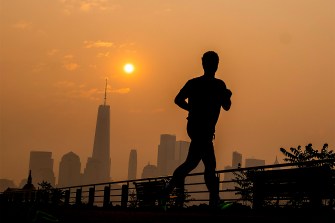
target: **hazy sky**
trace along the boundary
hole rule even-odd
[[[222,111],[217,127],[215,146],[218,170],[230,164],[232,151],[243,153],[243,158],[256,158],[265,159],[267,164],[272,164],[277,156],[282,159],[279,149],[306,145],[310,142],[319,150],[325,142],[334,151],[335,143],[335,0],[212,0],[208,1],[188,0],[161,1],[157,0],[88,0],[84,1],[74,0],[2,0],[0,4],[0,76],[0,178],[10,178],[17,184],[28,175],[29,155],[30,150],[52,151],[54,160],[54,171],[57,177],[60,159],[67,152],[72,151],[80,156],[83,169],[92,152],[95,127],[98,106],[103,103],[105,78],[109,78],[107,100],[111,107],[111,175],[113,180],[122,180],[127,178],[128,157],[131,149],[138,149],[138,177],[147,163],[157,164],[157,146],[162,133],[175,134],[178,140],[189,140],[185,131],[187,113],[176,106],[173,101],[176,94],[188,79],[202,75],[201,56],[206,50],[214,50],[220,55],[220,62],[217,77],[224,80],[233,93],[231,110],[227,112]],[[123,65],[128,62],[134,64],[135,72],[129,76],[123,72]]]

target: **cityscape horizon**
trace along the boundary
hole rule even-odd
[[[122,178],[116,179],[118,180],[113,180],[113,176],[110,175],[110,180],[103,180],[99,181],[93,180],[83,180],[84,178],[80,181],[79,181],[77,185],[84,184],[102,183],[106,182],[119,181],[130,179],[126,177],[122,179]],[[54,162],[52,162],[52,168],[51,170],[53,175],[58,177],[55,177],[55,180],[51,181],[53,186],[58,186],[59,183],[59,172],[53,170],[58,170],[60,167],[59,163],[60,165],[61,159],[58,163],[58,165],[54,165]],[[82,162],[77,154],[71,151],[69,151],[65,154],[63,154],[62,158],[67,155],[71,153],[72,153],[79,158],[80,166],[82,166],[82,168],[80,168],[80,175],[85,175],[84,174],[90,159],[90,157],[88,157],[88,161],[86,163]],[[26,178],[20,179],[16,179],[14,180],[10,178],[0,178],[2,180],[8,180],[14,182],[13,186],[18,187],[25,185],[27,180]],[[106,102],[106,95],[107,87],[105,90],[105,94],[104,103],[100,105],[99,106],[97,121],[96,131],[103,131],[98,129],[98,122],[102,122],[103,121],[99,121],[99,116],[101,106],[109,106]],[[169,171],[163,174],[150,176],[150,177],[154,177],[171,175],[173,171],[177,166],[177,164],[175,164],[171,167],[170,167]],[[47,153],[50,158],[52,158],[52,151],[35,150],[31,150],[30,155],[32,152],[43,153]],[[274,159],[272,163],[271,162],[271,160],[267,160],[267,165],[268,164],[279,163],[278,159],[278,155],[281,153],[277,153],[279,154],[274,155]],[[233,162],[230,167],[229,163],[226,163],[222,169],[231,168],[237,168],[236,163],[234,165],[234,161],[231,161]],[[266,161],[266,160],[258,159],[253,156],[249,156],[251,157],[245,158],[245,160],[249,159],[253,160],[251,159],[259,160],[262,165],[265,165]],[[165,135],[172,137],[174,137],[176,142],[176,136],[175,134],[171,134],[161,133],[160,136]],[[157,164],[158,160],[155,161],[150,164],[153,165],[157,167]],[[184,142],[188,143],[191,141],[182,140],[178,142]],[[232,156],[233,155],[238,152],[236,150],[232,152]],[[142,174],[144,169],[147,165],[144,164],[142,170]],[[30,166],[27,170],[28,174],[31,170]],[[131,149],[130,152],[133,151],[138,151],[135,149]],[[159,145],[158,144],[157,152],[158,154],[159,149]],[[94,172],[100,172],[96,170],[95,170],[91,170]],[[100,119],[106,120],[105,119],[107,118],[104,118],[100,117]],[[109,119],[109,113],[108,111],[108,115],[107,119]],[[107,79],[106,81],[106,88],[107,86]],[[150,161],[148,161],[148,166],[150,163]],[[98,144],[100,143],[98,142],[94,142]],[[228,178],[230,177],[231,179],[231,176],[227,176]],[[71,185],[71,186],[75,186],[75,184]],[[136,169],[138,169],[137,166],[136,164]],[[137,175],[140,176],[139,172]],[[110,147],[109,149],[108,153],[110,151]],[[66,184],[65,186],[70,186],[68,185]],[[94,154],[94,150],[93,148],[93,152]],[[179,161],[180,165],[181,161]],[[253,165],[249,165],[247,166],[251,166]],[[34,172],[32,175],[34,176]],[[109,122],[106,123],[109,124]],[[130,165],[130,163],[127,164]],[[196,169],[199,170],[199,168]],[[111,173],[111,171],[108,172]],[[95,141],[97,140],[96,138]],[[184,157],[185,159],[185,154]]]
[[[90,169],[99,166],[106,171],[100,179],[118,181],[127,179],[130,150],[137,150],[137,177],[148,163],[158,165],[158,149],[162,134],[174,135],[177,141],[191,141],[186,130],[188,113],[177,106],[174,100],[187,81],[204,75],[201,56],[208,51],[215,51],[220,58],[215,77],[223,81],[232,94],[230,111],[222,110],[216,124],[214,146],[218,171],[231,164],[232,152],[237,151],[247,158],[257,158],[270,165],[277,159],[282,164],[284,156],[279,149],[311,145],[320,150],[326,142],[331,150],[335,148],[335,70],[334,66],[335,50],[335,17],[333,0],[313,1],[300,0],[290,1],[234,1],[224,0],[211,2],[198,0],[188,1],[145,1],[69,0],[53,1],[37,0],[31,1],[11,0],[1,2],[0,26],[1,30],[0,63],[0,179],[12,179],[17,186],[28,176],[31,151],[46,151],[45,157],[52,165],[57,184],[61,162],[66,166],[68,161],[80,162],[80,172],[89,175]],[[109,153],[99,154],[94,152],[98,113],[101,104],[100,114],[109,113],[110,120],[101,122],[108,125]],[[109,109],[102,105],[109,104]]]
[[[111,149],[109,145],[110,144],[109,139],[110,134],[107,134],[111,131],[109,130],[110,126],[109,121],[104,121],[110,119],[109,115],[109,111],[107,113],[99,111],[107,106],[109,110],[109,107],[106,101],[107,91],[107,78],[106,80],[106,85],[104,103],[99,106],[97,117],[95,138],[94,145],[98,144],[100,146],[92,148],[93,153],[97,154],[97,148],[106,143],[106,149],[109,148],[107,154],[109,154]],[[116,179],[118,180],[113,180],[113,175],[109,174],[110,179],[102,178],[102,180],[96,179],[96,176],[93,176],[95,172],[97,173],[103,171],[105,171],[103,167],[100,171],[93,166],[90,167],[90,160],[93,158],[87,157],[87,163],[82,162],[77,154],[69,150],[66,154],[63,154],[62,158],[67,155],[72,153],[74,155],[78,157],[80,165],[80,170],[81,178],[77,185],[84,184],[102,183],[116,181],[120,181],[129,179],[129,177],[122,178]],[[51,170],[53,177],[54,175],[54,180],[46,181],[51,183],[51,185],[58,186],[59,184],[59,172],[53,170],[58,170],[60,167],[61,159],[58,163],[58,165],[54,165],[54,159],[52,159],[52,166]],[[0,178],[0,180],[5,180],[14,183],[12,184],[15,188],[18,185],[19,188],[26,184],[27,178],[20,179]],[[176,163],[169,167],[169,171],[166,171],[160,174],[149,176],[146,177],[154,177],[171,175],[173,171],[177,166]],[[30,151],[30,157],[32,153],[46,153],[49,158],[52,158],[52,151],[34,150]],[[265,165],[266,161],[262,159],[258,159],[253,156],[248,157],[250,158],[245,158],[245,160],[249,159],[250,160],[259,160],[255,162],[261,165]],[[84,178],[86,168],[94,168],[90,172],[92,179],[88,180]],[[227,162],[222,169],[231,168],[237,168],[236,162],[234,165],[234,156],[231,166]],[[272,163],[271,160],[267,160],[268,164],[279,163],[278,158],[279,153],[274,155],[274,159]],[[104,125],[106,129],[107,135],[102,138],[99,135],[97,139],[97,134],[105,134],[103,129],[101,125]],[[175,134],[171,134],[161,133],[160,136],[167,135],[165,136],[172,137],[177,142]],[[102,143],[98,141],[104,138],[106,138],[108,135],[108,142]],[[154,160],[151,164],[157,167],[158,160]],[[145,168],[145,167],[149,165],[151,161],[148,161],[148,165],[142,165],[142,174]],[[178,140],[181,142],[190,143],[190,141],[182,140]],[[27,173],[30,173],[31,167],[27,168]],[[75,186],[76,184],[70,185],[66,184],[63,186]],[[134,150],[137,154],[137,149],[131,149],[130,152]],[[102,113],[105,113],[106,117],[102,117]],[[239,153],[235,150],[231,154]],[[157,155],[159,152],[159,144],[157,150]],[[128,163],[128,168],[130,168],[131,163]],[[196,167],[199,172],[199,170],[204,171]],[[181,164],[182,160],[177,163]],[[231,178],[230,174],[227,179]],[[112,158],[109,162],[113,162]],[[247,165],[248,167],[253,166],[251,165]],[[111,167],[107,167],[106,170],[107,170]],[[182,157],[185,158],[186,154]],[[176,154],[172,155],[176,157]],[[135,162],[137,163],[137,158]],[[137,164],[136,169],[138,169]],[[112,171],[107,171],[110,173]],[[137,172],[136,174],[140,176]],[[34,176],[34,172],[32,175]]]

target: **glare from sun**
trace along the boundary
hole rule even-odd
[[[133,72],[134,71],[134,67],[133,64],[127,63],[129,64],[125,64],[124,69],[125,72],[129,74]]]

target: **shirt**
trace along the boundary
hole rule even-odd
[[[230,105],[230,94],[226,87],[226,84],[221,80],[214,77],[202,76],[194,78],[188,81],[180,91],[178,95],[183,98],[188,99],[189,111],[187,121],[196,123],[203,127],[207,127],[211,129],[214,129],[219,117],[221,106],[225,106]]]

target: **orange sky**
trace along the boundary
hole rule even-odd
[[[326,142],[333,151],[335,146],[335,0],[213,0],[209,1],[191,0],[166,1],[150,0],[143,1],[129,0],[56,0],[50,1],[40,0],[28,1],[11,0],[0,2],[0,35],[1,41],[0,56],[0,178],[10,178],[18,184],[28,173],[29,151],[34,150],[52,151],[54,160],[54,171],[57,177],[59,161],[65,153],[72,151],[80,156],[83,168],[92,152],[96,117],[98,105],[102,103],[105,78],[109,79],[108,102],[111,106],[111,156],[113,181],[126,179],[129,151],[135,148],[138,152],[138,177],[147,162],[156,164],[158,143],[161,133],[175,134],[178,140],[188,140],[185,128],[187,113],[176,106],[173,102],[174,97],[188,79],[202,74],[201,57],[206,50],[216,50],[221,58],[217,77],[222,78],[233,93],[231,111],[222,113],[218,123],[215,144],[218,169],[230,164],[232,151],[239,151],[244,157],[265,159],[267,164],[273,164],[276,154],[281,160],[280,147],[288,148],[311,143],[318,149]],[[132,75],[126,75],[121,68],[126,62],[134,63],[136,70]]]

